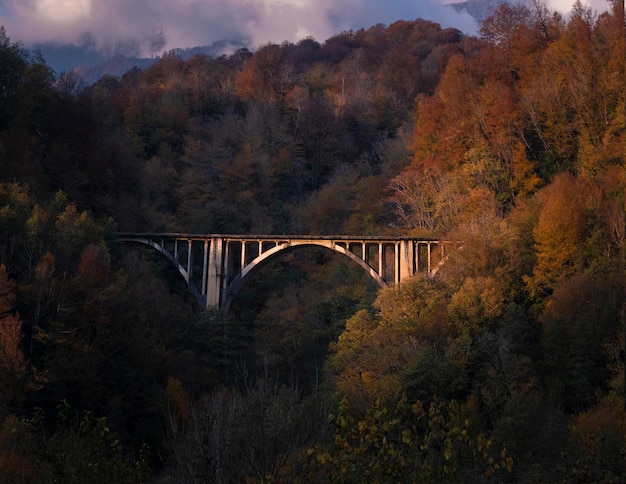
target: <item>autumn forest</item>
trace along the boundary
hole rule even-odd
[[[76,73],[55,74],[40,56],[0,30],[0,483],[464,482],[623,482],[626,478],[626,204],[626,29],[623,1],[611,1],[609,11],[598,15],[577,1],[567,19],[533,0],[520,4],[499,4],[473,37],[422,19],[343,32],[323,41],[310,38],[214,57],[166,53],[150,66],[87,85]],[[419,274],[397,287],[379,288],[357,264],[331,250],[298,248],[264,267],[236,298],[228,316],[199,306],[176,270],[154,250],[118,243],[116,233],[123,231],[249,234],[332,234],[430,237],[461,242],[434,277]]]

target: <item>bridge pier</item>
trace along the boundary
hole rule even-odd
[[[205,294],[206,301],[205,304],[206,308],[213,306],[220,307],[223,280],[225,271],[224,268],[223,239],[219,238],[211,238],[209,243],[210,247],[210,253],[208,263],[208,273],[206,285],[207,287]]]
[[[415,271],[415,264],[414,264],[416,253],[415,247],[411,241],[402,240],[400,243],[400,262],[399,281],[404,280],[414,275]]]
[[[397,285],[419,272],[426,272],[432,277],[445,260],[444,246],[451,243],[433,239],[339,236],[250,236],[211,234],[206,235],[170,233],[119,233],[118,241],[143,244],[156,249],[175,265],[200,303],[207,308],[215,307],[227,314],[234,297],[249,278],[269,261],[284,252],[307,246],[325,247],[345,255],[363,267],[379,286]],[[434,257],[432,246],[439,246],[441,250],[439,257]],[[201,258],[193,249],[202,249]],[[179,244],[186,248],[181,251]],[[173,247],[173,252],[165,247]]]

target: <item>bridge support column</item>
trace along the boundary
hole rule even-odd
[[[409,278],[413,276],[416,271],[414,261],[414,257],[416,250],[415,248],[416,246],[415,242],[408,240],[402,240],[400,243],[400,258],[399,265],[400,263],[399,280],[400,282]]]
[[[187,282],[188,284],[192,276],[192,241],[188,239],[187,244]]]
[[[187,283],[197,300],[208,308],[213,306],[226,314],[234,297],[247,279],[272,257],[284,250],[290,250],[298,246],[320,246],[344,254],[362,266],[381,287],[401,283],[420,271],[426,271],[431,278],[446,259],[447,251],[445,242],[434,239],[418,239],[406,237],[392,238],[385,237],[311,236],[239,236],[235,235],[122,233],[118,235],[118,241],[144,244],[160,252],[174,265]],[[202,257],[199,253],[193,254],[194,250],[202,250]],[[193,280],[201,275],[202,281]],[[203,267],[198,267],[201,258]]]
[[[427,247],[427,272],[430,276],[432,270],[431,266],[432,261],[431,244],[432,243],[428,242]]]
[[[223,239],[219,238],[210,238],[210,244],[208,268],[206,299],[206,308],[213,306],[220,308],[221,300],[221,292],[224,269]]]
[[[206,303],[207,286],[208,268],[209,241],[204,239],[203,244],[203,259],[202,280],[201,294],[205,296],[205,305]]]
[[[394,284],[399,284],[401,279],[401,273],[400,250],[400,244],[395,242],[394,247]]]

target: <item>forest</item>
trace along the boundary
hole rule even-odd
[[[459,482],[624,482],[626,476],[626,28],[623,1],[611,0],[609,11],[597,14],[577,0],[567,19],[538,0],[518,4],[500,3],[473,37],[422,19],[342,32],[322,42],[312,38],[245,49],[221,57],[164,55],[150,67],[131,69],[120,77],[104,76],[89,86],[74,72],[58,74],[0,27],[0,483]],[[116,233],[124,231],[251,234],[333,234],[432,237],[462,242],[433,278],[419,274],[399,286],[379,289],[354,261],[322,249],[298,249],[264,267],[239,294],[228,316],[199,306],[178,273],[158,252],[118,243]]]

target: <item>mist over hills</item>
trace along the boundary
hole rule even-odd
[[[113,51],[105,51],[96,49],[88,44],[76,46],[72,45],[64,45],[53,43],[36,44],[33,49],[41,54],[48,64],[58,75],[64,72],[74,71],[78,74],[87,82],[94,82],[103,75],[120,76],[134,67],[145,68],[157,61],[162,56],[142,57],[128,51],[128,49],[120,48]],[[175,49],[163,53],[175,53],[185,59],[197,54],[213,57],[233,52],[237,49],[245,46],[243,42],[222,40],[214,42],[209,45]]]
[[[579,7],[568,19],[543,10],[544,0],[508,12],[500,6],[481,31],[473,17],[446,6],[446,15],[470,19],[471,28],[437,22],[424,7],[440,0],[184,0],[0,0],[0,73],[0,473],[2,482],[137,482],[363,482],[509,482],[626,482],[624,347],[626,219],[625,28],[623,2],[614,1],[609,12],[597,16]],[[150,247],[124,243],[118,233],[269,234],[276,241],[288,234],[356,234],[343,249],[300,247],[279,255],[272,244],[221,243],[234,271],[210,271],[202,259],[219,244],[191,240],[168,246],[169,260]],[[329,30],[284,33],[291,16],[263,16],[263,36],[249,36],[240,12],[232,29],[212,29],[199,6],[245,5],[289,5],[325,21],[336,4],[346,15]],[[54,40],[62,58],[62,44],[83,45],[60,61],[88,62],[92,52],[121,72],[132,62],[159,62],[87,85],[72,75],[55,79],[31,46]],[[204,288],[217,277],[239,290],[228,315],[195,299],[186,282]],[[32,37],[43,22],[6,22],[1,9],[8,5],[45,6],[54,28]],[[409,272],[422,272],[407,280],[397,264],[406,245],[364,242],[371,236],[418,239]],[[61,15],[49,6],[83,6],[74,32],[60,32]],[[263,251],[274,257],[243,284],[238,271]],[[223,56],[236,45],[217,42],[239,34],[245,47]],[[194,55],[215,42],[217,57]],[[415,7],[385,14],[389,5]],[[151,17],[138,7],[160,7]],[[360,18],[345,12],[356,4]]]
[[[120,42],[112,48],[104,49],[98,47],[94,39],[87,33],[78,44],[74,45],[54,42],[38,43],[30,48],[40,53],[52,69],[59,75],[64,72],[74,71],[82,77],[88,84],[94,82],[103,75],[120,76],[134,67],[145,68],[154,63],[165,53],[175,53],[185,59],[197,54],[215,57],[226,54],[230,54],[240,48],[247,48],[254,49],[249,40],[242,37],[215,41],[208,45],[175,48],[150,57],[141,56],[141,45],[132,41]],[[450,4],[458,12],[466,11],[479,22],[488,16],[502,0],[467,0],[467,1]],[[315,39],[321,42],[326,39]]]
[[[498,4],[503,3],[502,0],[468,0],[468,1],[453,3],[450,5],[459,11],[465,10],[479,22],[488,17]],[[509,0],[505,3],[520,3],[520,0]]]

